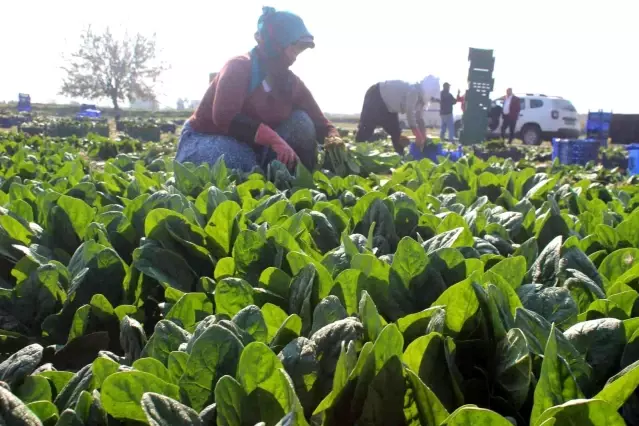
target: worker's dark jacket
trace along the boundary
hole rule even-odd
[[[455,105],[457,101],[455,97],[448,91],[442,91],[440,95],[440,115],[447,115],[452,114],[453,110],[453,106]]]

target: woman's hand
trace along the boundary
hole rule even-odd
[[[399,145],[403,148],[405,148],[410,145],[410,139],[407,137],[403,135],[401,135],[399,139]]]
[[[298,160],[298,157],[294,150],[281,138],[278,139],[280,140],[275,142],[269,146],[276,154],[277,160],[281,162],[286,165],[290,168],[294,167]]]
[[[416,128],[413,128],[412,131],[415,137],[415,143],[418,148],[423,148],[426,139],[426,135],[422,133],[420,129]]]
[[[298,157],[294,150],[290,147],[286,141],[270,127],[262,123],[258,128],[255,138],[255,143],[262,146],[267,146],[275,152],[277,160],[281,162],[291,169],[298,161]]]
[[[324,143],[325,147],[332,146],[343,146],[344,144],[343,140],[337,135],[330,135],[326,138]]]

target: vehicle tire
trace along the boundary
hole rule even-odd
[[[536,124],[527,124],[522,127],[521,132],[521,139],[524,145],[540,145],[542,141],[542,136],[540,127]]]

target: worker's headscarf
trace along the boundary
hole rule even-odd
[[[315,46],[313,37],[309,32],[301,18],[291,12],[277,11],[271,7],[264,7],[263,12],[258,21],[258,27],[255,37],[257,45],[251,52],[252,69],[250,87],[251,94],[260,85],[267,75],[274,81],[273,89],[281,93],[287,93],[291,88],[291,73],[288,69],[292,64],[284,53],[285,48],[297,43],[302,43],[311,48]]]

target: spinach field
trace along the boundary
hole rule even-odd
[[[639,425],[639,190],[636,179],[611,170],[481,158],[469,155],[456,162],[401,162],[395,154],[359,147],[351,165],[360,175],[342,176],[299,168],[292,174],[277,161],[264,172],[240,173],[228,169],[222,160],[210,167],[174,164],[170,147],[94,138],[31,137],[7,133],[0,136],[0,425],[100,426],[149,424],[158,426],[395,425],[586,426]],[[110,158],[96,165],[95,158]]]

